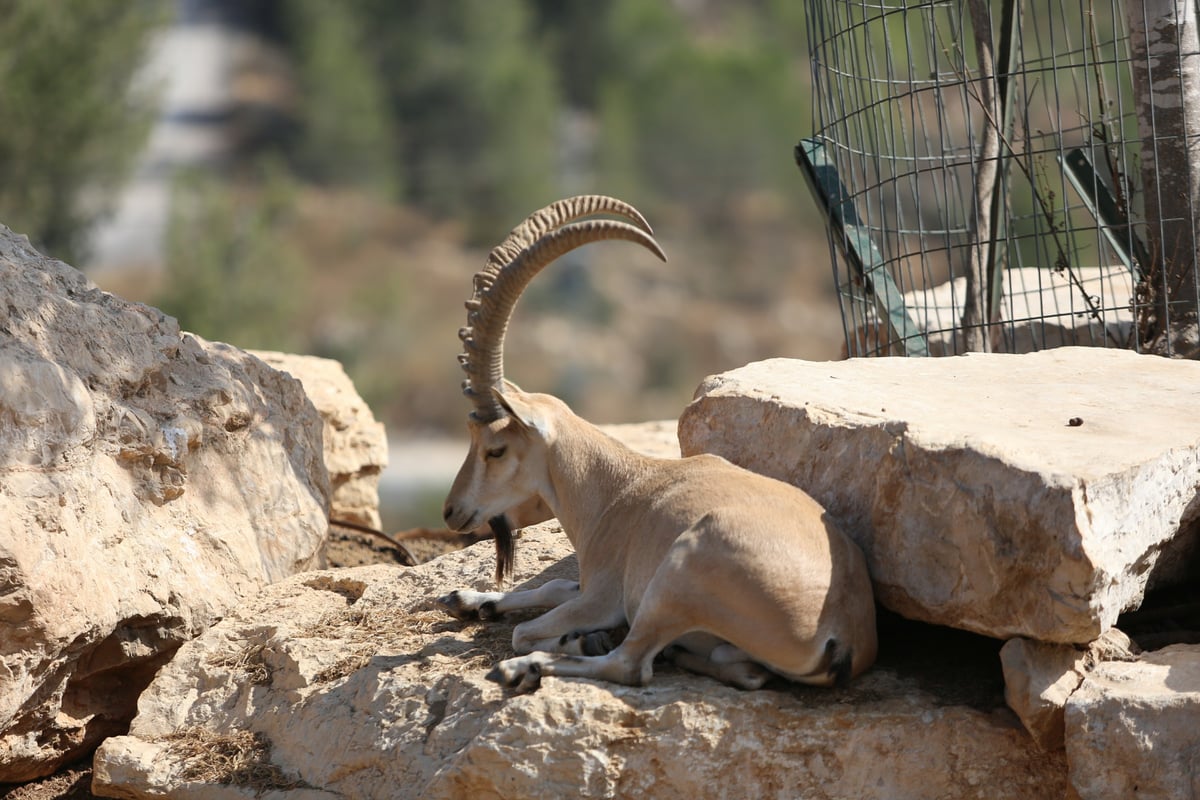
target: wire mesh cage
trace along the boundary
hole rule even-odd
[[[1197,229],[1200,217],[1200,69],[1194,0],[823,0],[808,0],[808,33],[814,83],[816,133],[798,144],[796,158],[829,218],[831,248],[849,355],[936,355],[978,350],[1022,352],[1072,344],[1148,349],[1175,355],[1196,355]]]

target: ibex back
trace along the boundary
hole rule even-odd
[[[650,681],[655,657],[664,651],[680,666],[744,688],[758,688],[773,674],[816,686],[840,684],[871,666],[876,654],[875,606],[864,557],[856,545],[837,528],[819,504],[797,487],[741,469],[714,455],[664,460],[635,453],[582,419],[555,397],[523,392],[503,379],[503,338],[515,303],[532,277],[555,258],[587,242],[618,238],[636,242],[665,260],[644,219],[630,206],[611,197],[587,196],[560,201],[535,213],[493,250],[486,269],[477,275],[463,340],[464,391],[472,401],[470,450],[445,502],[444,518],[451,529],[466,530],[490,520],[500,533],[506,531],[505,513],[532,498],[540,496],[558,518],[578,555],[580,582],[556,580],[532,590],[506,593],[459,590],[438,600],[455,617],[488,619],[519,608],[550,608],[545,614],[514,627],[513,646],[519,656],[501,662],[491,676],[520,692],[537,689],[542,675],[580,676],[637,685]],[[629,633],[614,649],[608,633],[625,625]],[[604,212],[624,220],[573,221]]]

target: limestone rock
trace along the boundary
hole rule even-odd
[[[1067,701],[1095,665],[1104,661],[1133,660],[1137,648],[1123,632],[1113,627],[1097,640],[1084,647],[1014,639],[1006,643],[1000,653],[1004,676],[1006,702],[1040,746],[1047,750],[1058,750],[1064,747],[1064,715]]]
[[[266,584],[311,566],[325,534],[328,485],[320,449],[320,420],[297,382],[239,350],[181,333],[175,321],[152,308],[105,294],[67,265],[41,256],[23,239],[0,225],[0,521],[0,781],[20,781],[52,772],[56,766],[91,750],[100,739],[122,729],[134,713],[137,695],[174,650]]]
[[[378,422],[339,362],[313,356],[261,351],[251,351],[269,365],[298,379],[324,421],[324,456],[332,488],[331,517],[377,528],[381,527],[378,489],[380,476],[388,461],[387,437],[383,423]]]
[[[680,450],[677,435],[677,424],[673,421],[662,420],[639,423],[627,423],[599,425],[598,428],[637,452],[661,458],[679,458]]]
[[[1200,796],[1200,645],[1174,645],[1142,655],[1134,662],[1107,662],[1096,665],[1066,704],[1066,750],[1071,784],[1081,800],[1122,800],[1133,797],[1158,800]]]
[[[1170,360],[1118,350],[1063,348],[1025,355],[973,354],[956,358],[922,359],[883,358],[821,363],[777,359],[757,363],[705,380],[679,422],[683,453],[713,452],[741,465],[800,486],[821,502],[865,551],[880,602],[904,616],[1006,639],[1018,636],[1059,643],[1089,643],[1114,624],[1118,613],[1139,604],[1161,550],[1177,536],[1196,537],[1200,479],[1200,419],[1193,409],[1200,392],[1200,363]]]
[[[458,623],[429,608],[428,598],[459,586],[489,587],[493,565],[492,545],[482,543],[410,569],[376,566],[308,573],[276,584],[181,650],[144,693],[128,736],[109,738],[96,753],[94,792],[108,797],[250,797],[257,788],[250,774],[272,775],[273,797],[462,798],[652,797],[662,800],[736,796],[770,798],[1062,798],[1066,788],[1063,756],[1040,752],[1001,701],[994,652],[977,668],[956,651],[952,671],[963,686],[993,685],[994,690],[958,700],[922,668],[901,664],[909,645],[902,641],[845,691],[780,684],[746,693],[662,664],[647,687],[626,687],[580,679],[546,678],[538,693],[512,697],[484,677],[496,660],[511,655],[512,619],[483,625]],[[554,522],[526,530],[517,547],[517,582],[578,575],[569,544]],[[194,776],[221,766],[206,764],[194,742],[259,741],[254,770],[225,770],[225,786],[200,785]],[[925,658],[944,670],[946,657]]]
[[[1073,645],[1053,644],[1023,639],[1013,639],[1006,643],[1000,652],[1005,678],[1005,691],[1007,703],[1041,747],[1047,750],[1056,750],[1064,747],[1064,710],[1067,700],[1082,682],[1084,670],[1083,655]]]

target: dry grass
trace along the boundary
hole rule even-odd
[[[315,683],[328,683],[350,675],[367,665],[372,657],[388,650],[395,651],[399,643],[411,636],[412,627],[410,618],[405,615],[383,609],[366,609],[353,605],[344,609],[325,613],[314,623],[296,632],[296,638],[307,638],[338,639],[345,651],[345,656],[312,676]]]
[[[403,615],[387,609],[364,608],[356,604],[323,614],[317,621],[308,626],[297,631],[295,635],[301,638],[342,638],[352,643],[367,642],[377,642],[381,637],[402,635],[407,628],[407,618]]]
[[[333,664],[319,671],[313,675],[312,682],[317,684],[330,683],[353,674],[368,665],[374,654],[364,649],[356,649],[354,652],[340,659]]]
[[[172,754],[182,762],[182,768],[179,777],[188,782],[242,786],[254,789],[258,793],[274,790],[288,790],[308,787],[304,781],[287,776],[280,768],[270,762],[270,742],[263,734],[246,731],[218,733],[199,726],[170,735],[164,740]]]
[[[459,670],[466,672],[488,668],[498,660],[511,655],[511,627],[525,615],[516,615],[506,622],[476,623],[453,621],[436,608],[420,608],[408,611],[352,603],[326,612],[288,635],[291,640],[318,639],[336,642],[339,658],[311,675],[312,684],[327,684],[349,676],[369,665],[373,658],[383,656],[409,658],[420,666],[428,662],[433,670],[433,663],[443,657],[455,661]],[[209,666],[227,670],[239,681],[261,686],[271,685],[272,671],[264,657],[269,643],[249,640],[236,649],[211,654],[204,662]],[[429,640],[437,634],[443,636],[431,645]]]
[[[342,610],[326,613],[314,623],[294,634],[299,638],[336,639],[345,652],[341,659],[312,676],[315,683],[328,683],[347,676],[366,666],[375,656],[402,654],[414,656],[417,661],[423,662],[441,655],[454,660],[462,672],[488,668],[498,660],[511,655],[511,623],[465,623],[449,620],[444,613],[433,609],[414,610],[406,613],[385,609],[368,609],[352,606]],[[429,636],[442,632],[446,638],[436,645],[428,645]]]
[[[206,664],[243,674],[248,678],[250,683],[254,685],[270,685],[272,674],[269,666],[265,662],[264,657],[265,643],[250,643],[235,653],[215,653],[206,660]]]

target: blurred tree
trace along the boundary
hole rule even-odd
[[[487,243],[515,225],[514,210],[535,207],[554,198],[560,110],[559,84],[534,28],[528,0],[351,0],[331,6],[318,0],[284,0],[288,44],[297,63],[302,87],[302,131],[291,149],[302,175],[345,185],[373,185],[440,217],[460,219],[473,242]]]
[[[735,13],[724,20],[722,35],[702,39],[690,35],[680,15],[669,7],[644,0],[617,0],[607,19],[607,38],[615,44],[608,71],[600,78],[600,175],[616,175],[622,185],[637,180],[636,195],[673,203],[684,197],[702,229],[723,233],[740,224],[729,210],[749,193],[767,191],[798,199],[804,192],[791,161],[791,148],[808,126],[807,105],[798,92],[799,53],[792,52],[791,38],[775,29],[771,8]]]
[[[651,68],[674,53],[688,49],[687,32],[682,15],[669,5],[653,0],[610,0],[582,1],[535,0],[540,36],[553,62],[568,105],[588,112],[601,121],[594,157],[594,190],[636,199],[652,214],[653,206],[646,191],[648,183],[640,178],[640,141],[657,136],[657,132],[644,128],[638,102],[656,89],[637,84],[656,80]]]
[[[403,198],[437,216],[463,221],[473,242],[485,245],[507,231],[516,217],[558,195],[563,174],[561,154],[568,108],[599,120],[595,163],[587,165],[595,190],[627,194],[648,205],[686,202],[699,210],[700,228],[732,224],[727,207],[749,191],[779,191],[792,198],[804,191],[791,163],[791,146],[806,129],[807,107],[797,88],[802,70],[803,15],[784,0],[691,13],[659,0],[356,0],[331,8],[317,0],[285,0],[303,88],[305,132],[296,150],[303,174],[337,182],[359,183],[383,177],[404,187]]]
[[[600,103],[598,78],[612,70],[619,43],[612,41],[609,35],[611,28],[608,21],[615,7],[614,0],[533,0],[533,7],[536,13],[536,31],[548,55],[552,60],[565,102],[570,107],[580,109],[595,109]]]
[[[460,0],[451,4],[437,0],[360,0],[360,7],[370,23],[365,32],[397,124],[396,149],[408,199],[434,214],[463,220],[473,241],[486,243],[503,234],[515,223],[514,216],[553,199],[560,100],[551,64],[535,40],[527,0]]]
[[[581,284],[603,274],[589,250],[560,264],[523,300],[526,332],[550,315],[595,332],[619,358],[551,360],[532,335],[522,350],[542,385],[591,405],[653,403],[667,409],[690,392],[696,375],[726,367],[743,353],[717,343],[735,319],[752,328],[791,286],[778,275],[797,272],[792,244],[808,200],[791,156],[795,141],[807,132],[802,21],[787,0],[757,0],[753,3],[666,3],[658,0],[418,0],[279,0],[283,38],[299,83],[299,133],[286,146],[298,187],[275,175],[278,195],[256,189],[242,174],[228,187],[209,177],[181,184],[180,193],[200,193],[177,208],[171,235],[170,293],[160,303],[189,329],[243,346],[283,347],[339,357],[379,414],[400,427],[458,425],[459,412],[445,407],[445,392],[458,384],[455,338],[429,339],[459,304],[483,253],[466,245],[490,246],[525,214],[567,191],[599,191],[626,197],[647,213],[682,258],[627,280]],[[656,297],[709,297],[712,305],[746,299],[756,315],[681,327],[646,313],[652,303],[629,303],[630,286],[652,288]],[[600,362],[621,380],[577,379]],[[392,193],[411,209],[388,207],[367,187]],[[644,414],[631,407],[601,416],[632,418]]]
[[[310,349],[304,320],[310,304],[311,268],[291,227],[295,213],[295,184],[275,159],[266,159],[258,165],[258,173],[242,183],[229,183],[209,173],[183,173],[177,178],[167,239],[167,287],[155,304],[178,319],[182,328],[209,338],[230,342],[240,347],[306,352]]]
[[[165,18],[165,4],[158,0],[114,3],[101,0],[80,0],[67,7],[43,0],[0,0],[0,191],[0,221],[29,236],[35,245],[58,258],[78,263],[82,256],[83,241],[92,222],[108,210],[113,189],[124,179],[150,128],[152,108],[130,92],[130,85],[153,32]]]
[[[301,130],[296,140],[293,154],[299,174],[321,183],[366,186],[394,199],[400,195],[401,179],[393,164],[392,153],[395,123],[389,112],[386,85],[371,53],[364,49],[366,41],[365,28],[371,21],[350,3],[327,3],[320,0],[291,0],[283,9],[285,30],[298,71]]]

